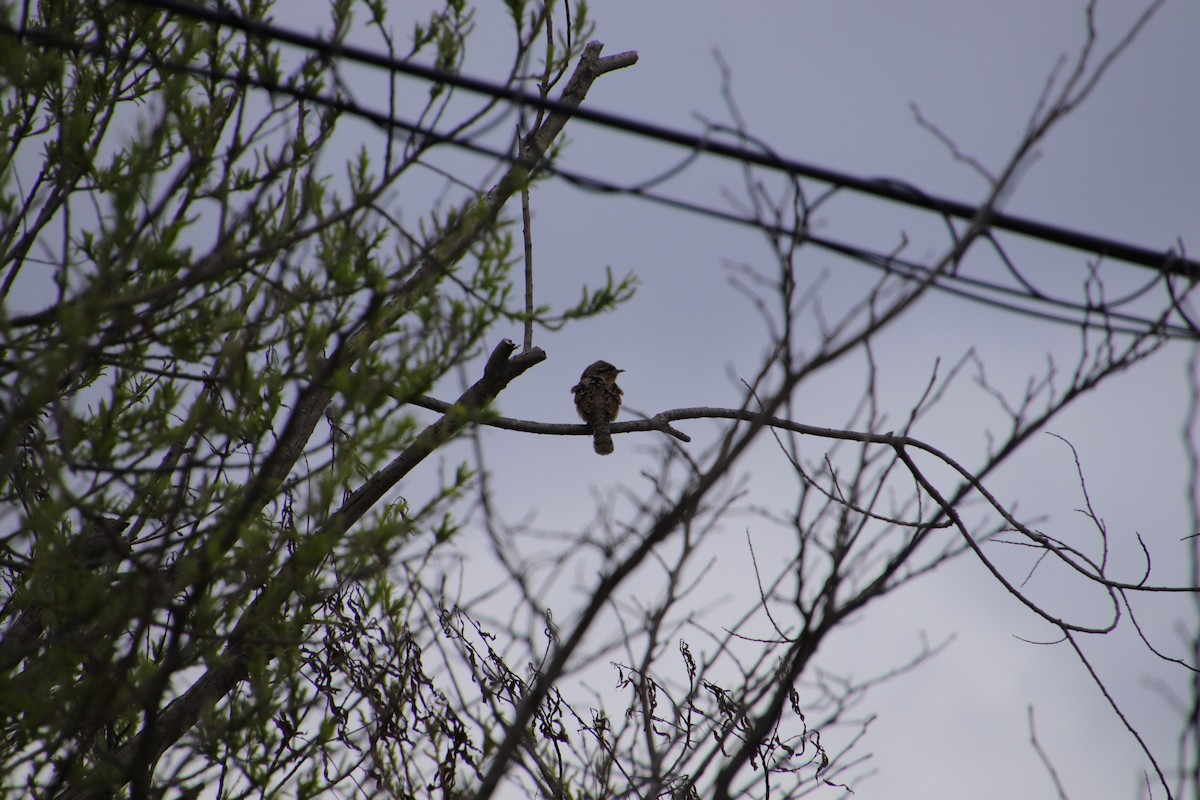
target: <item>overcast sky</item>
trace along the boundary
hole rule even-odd
[[[985,166],[998,171],[1013,152],[1056,61],[1076,55],[1086,34],[1083,0],[799,0],[767,2],[604,0],[591,9],[606,54],[636,49],[638,65],[598,79],[587,106],[699,134],[703,118],[728,123],[720,63],[728,65],[733,95],[749,130],[783,156],[859,176],[897,178],[931,193],[975,204],[986,196],[986,183],[915,122],[911,104]],[[967,557],[868,609],[821,652],[819,667],[861,679],[906,661],[927,638],[957,640],[937,659],[871,694],[862,712],[879,714],[857,752],[877,774],[853,785],[856,800],[968,797],[977,800],[1053,797],[1055,792],[1028,741],[1027,706],[1036,707],[1039,735],[1073,798],[1134,798],[1143,782],[1137,747],[1066,647],[1032,645],[1053,635]],[[766,343],[754,310],[729,284],[730,263],[772,269],[771,253],[755,232],[619,196],[591,194],[552,180],[538,185],[532,195],[539,302],[561,307],[578,299],[581,283],[601,283],[605,269],[638,275],[638,294],[616,312],[536,337],[550,358],[505,390],[499,408],[507,416],[553,422],[575,421],[569,390],[586,364],[601,357],[622,368],[627,408],[648,414],[682,406],[736,406]],[[1200,3],[1169,0],[1084,106],[1057,128],[1004,206],[1007,212],[1164,251],[1182,240],[1193,259],[1200,248]],[[1135,532],[1151,547],[1157,582],[1182,582],[1187,522],[1182,441],[1188,344],[1178,343],[1081,402],[1049,428],[1075,444],[1096,511],[1107,523],[1120,578],[1136,578],[1141,570]],[[951,363],[975,346],[998,387],[1017,395],[1050,357],[1069,367],[1079,348],[1078,331],[939,295],[928,299],[878,341],[880,403],[899,421],[920,396],[938,359]],[[581,530],[593,516],[596,498],[623,486],[641,491],[655,460],[647,434],[617,436],[614,456],[597,458],[583,439],[489,431],[484,435],[499,508],[512,519],[529,519],[542,529]],[[1089,536],[1072,453],[1060,440],[1040,435],[988,483],[993,492],[1062,538]],[[1182,682],[1125,633],[1090,645],[1106,682],[1168,768],[1178,726],[1147,679]],[[821,234],[886,251],[907,234],[910,257],[928,262],[939,254],[938,223],[893,204],[845,197],[820,213]],[[656,175],[686,155],[680,150],[575,120],[561,167],[630,183]],[[916,434],[969,465],[1005,422],[987,396],[966,381]],[[847,367],[821,377],[798,391],[799,422],[840,428],[863,390],[862,372]],[[1044,287],[1077,295],[1087,259],[1082,253],[1006,238],[1010,250]],[[729,208],[724,192],[741,190],[738,169],[703,158],[663,189],[704,205]],[[480,14],[464,71],[488,79],[511,61],[511,27],[494,8]],[[798,258],[801,283],[827,270],[829,307],[858,300],[877,274],[811,249]],[[749,462],[751,502],[785,512],[794,493],[786,463],[773,447],[760,447]],[[1169,655],[1184,656],[1170,630],[1179,617],[1197,624],[1182,598],[1143,604],[1143,627]],[[722,567],[729,576],[751,576],[746,538],[778,535],[744,518],[729,522]],[[1096,14],[1102,54],[1126,31],[1142,7],[1134,0],[1106,0]],[[682,423],[698,453],[719,428],[710,421]],[[391,3],[391,21],[400,35],[418,18],[412,4]],[[274,21],[309,32],[324,30],[323,15],[305,21],[299,14]],[[397,200],[413,215],[428,211],[428,197],[411,191]],[[1116,267],[1105,276],[1116,285],[1146,277],[1142,270]],[[369,83],[354,83],[359,102],[383,101]],[[462,169],[483,176],[489,165],[466,157]],[[963,268],[988,277],[989,262],[969,260]],[[594,584],[594,574],[572,575],[580,592]],[[828,442],[813,441],[808,457],[818,461]],[[1029,564],[1014,559],[1011,572],[1019,583]],[[363,125],[363,142],[379,143],[379,131]],[[425,97],[429,88],[413,82],[401,90]],[[437,394],[450,400],[458,389],[449,381]],[[554,615],[562,628],[569,624],[569,608]],[[629,588],[653,598],[653,585]],[[494,333],[520,340],[519,329]]]
[[[1056,60],[1076,55],[1085,35],[1083,2],[948,0],[903,3],[863,0],[734,3],[608,0],[592,10],[606,53],[637,49],[639,64],[596,82],[588,106],[699,133],[698,116],[728,122],[716,52],[729,67],[734,95],[750,130],[784,156],[866,177],[892,177],[967,203],[982,200],[987,186],[914,121],[911,103],[985,166],[999,170],[1016,146]],[[1052,797],[1054,790],[1028,742],[1026,706],[1035,705],[1040,735],[1073,798],[1137,798],[1142,780],[1137,748],[1067,649],[1023,643],[1052,635],[966,558],[869,611],[824,654],[821,665],[863,677],[913,654],[922,631],[935,641],[956,633],[955,644],[934,662],[871,695],[869,708],[881,715],[859,752],[870,752],[879,774],[854,786],[857,800],[910,797],[961,798]],[[770,267],[769,252],[753,233],[625,198],[592,195],[557,184],[541,184],[533,195],[540,301],[561,303],[576,299],[579,281],[598,281],[606,267],[639,275],[639,294],[620,311],[538,339],[551,358],[504,393],[501,411],[515,417],[568,422],[573,417],[568,389],[591,360],[603,357],[628,371],[622,378],[628,406],[647,413],[683,406],[737,404],[741,388],[728,376],[749,377],[765,341],[752,311],[727,284],[729,261]],[[1181,239],[1194,255],[1200,240],[1200,47],[1200,4],[1170,0],[1081,109],[1055,131],[1005,206],[1005,211],[1164,250]],[[1158,579],[1179,581],[1187,522],[1181,445],[1187,345],[1180,344],[1084,401],[1050,428],[1077,446],[1093,501],[1110,528],[1114,551],[1136,571],[1135,531],[1153,547]],[[890,330],[881,346],[882,401],[899,419],[918,396],[937,357],[950,362],[974,344],[998,385],[1016,394],[1050,353],[1067,365],[1079,348],[1076,331],[939,296]],[[637,484],[651,457],[634,436],[617,436],[615,456],[599,459],[580,441],[494,432],[487,435],[499,494],[513,518],[536,511],[539,527],[571,529],[590,519],[594,492]],[[1042,435],[991,482],[995,490],[1055,532],[1085,535],[1072,454],[1062,442]],[[1178,726],[1144,681],[1168,675],[1125,635],[1092,651],[1127,712],[1168,763]],[[563,167],[633,182],[656,174],[682,156],[678,149],[572,122]],[[919,431],[923,438],[970,463],[984,445],[984,431],[1001,420],[981,393],[965,390]],[[823,214],[824,233],[885,249],[924,224],[888,203],[846,203]],[[839,427],[862,387],[861,380],[828,381],[800,389],[801,422]],[[1030,272],[1054,288],[1078,289],[1084,255],[1009,240]],[[703,204],[724,206],[721,189],[739,189],[736,171],[711,160],[669,186]],[[787,508],[779,455],[763,449],[753,467],[755,501]],[[1096,21],[1101,43],[1109,46],[1132,24],[1140,3],[1102,1]],[[805,269],[834,271],[832,293],[875,276],[813,250],[799,259]],[[1145,622],[1169,654],[1183,655],[1168,630],[1185,605],[1148,604]],[[468,69],[488,70],[489,19],[482,16]],[[729,528],[728,563],[746,566],[745,530]],[[927,259],[938,252],[932,238],[909,253]],[[681,425],[703,443],[712,424]],[[528,486],[546,487],[543,500],[530,509]],[[495,34],[500,59],[508,34]]]
[[[972,204],[986,197],[987,184],[914,121],[912,105],[988,169],[999,170],[1014,151],[1056,62],[1076,56],[1086,34],[1083,0],[925,0],[800,0],[750,3],[607,0],[591,10],[607,54],[636,49],[637,66],[601,77],[586,100],[589,107],[700,134],[703,118],[728,123],[720,63],[728,65],[735,100],[750,131],[783,156],[863,177],[887,177]],[[1027,707],[1035,706],[1039,736],[1073,798],[1138,798],[1145,766],[1135,744],[1066,647],[1028,644],[1054,636],[966,557],[869,609],[821,652],[819,667],[861,679],[901,663],[917,652],[922,637],[957,640],[936,660],[872,693],[861,713],[880,715],[857,751],[877,773],[854,784],[855,799],[1054,797],[1054,788],[1029,743]],[[728,283],[730,263],[772,266],[770,251],[754,232],[618,196],[590,194],[554,181],[538,184],[532,196],[539,302],[561,307],[578,299],[580,283],[600,283],[606,268],[639,276],[638,295],[619,311],[536,338],[550,358],[505,390],[499,409],[507,416],[554,422],[575,421],[569,391],[586,364],[601,357],[623,368],[627,408],[644,413],[689,406],[741,404],[740,378],[751,377],[766,341],[754,311]],[[1169,0],[1084,106],[1057,127],[1004,205],[1007,212],[1160,250],[1184,242],[1194,259],[1200,238],[1199,3]],[[1105,520],[1122,577],[1135,578],[1140,568],[1135,532],[1151,547],[1158,582],[1182,582],[1187,518],[1181,431],[1186,400],[1185,344],[1179,343],[1080,402],[1049,429],[1075,444],[1096,511]],[[900,420],[921,394],[937,359],[952,363],[974,346],[999,389],[1018,395],[1051,357],[1068,369],[1080,349],[1076,330],[937,295],[909,314],[878,342],[880,403]],[[497,505],[510,519],[531,521],[541,529],[582,530],[594,514],[595,500],[622,486],[642,490],[654,460],[646,434],[617,436],[615,455],[598,459],[584,440],[490,431],[484,435]],[[1043,434],[989,481],[992,490],[1056,536],[1092,542],[1070,448]],[[1178,725],[1148,680],[1181,682],[1126,633],[1088,645],[1107,684],[1168,768]],[[821,234],[886,251],[907,234],[910,256],[927,262],[940,254],[939,224],[893,204],[845,197],[821,212]],[[685,156],[679,149],[573,120],[561,167],[632,184],[656,175]],[[966,463],[974,463],[1005,419],[968,380],[916,434]],[[837,370],[799,388],[799,422],[840,427],[863,389],[861,370]],[[1041,286],[1078,298],[1087,258],[1083,254],[1006,237],[1005,245]],[[487,79],[503,72],[511,61],[511,30],[497,4],[483,4],[464,72]],[[705,205],[729,208],[723,192],[742,188],[735,166],[703,158],[663,189]],[[857,299],[877,275],[812,249],[798,259],[801,282],[827,270],[826,303],[832,308]],[[751,501],[781,512],[793,502],[787,465],[772,447],[761,447],[750,462]],[[724,589],[752,591],[746,535],[766,549],[777,532],[738,518],[725,530]],[[1171,599],[1139,605],[1145,629],[1168,655],[1184,656],[1170,629],[1189,610],[1183,600]],[[1107,0],[1097,9],[1098,53],[1107,52],[1141,11],[1134,0]],[[1036,590],[1087,617],[1075,585],[1057,595],[1044,582]],[[413,4],[391,4],[391,22],[402,35],[418,17]],[[711,422],[682,423],[698,452],[718,429]],[[1143,270],[1113,266],[1104,275],[1114,288],[1146,277]],[[397,200],[413,215],[427,210],[427,196],[409,190]],[[997,279],[992,262],[971,258],[962,269]],[[464,157],[456,174],[484,176],[489,165]],[[583,568],[568,578],[580,593],[596,582]],[[420,101],[428,87],[400,81],[401,95]],[[575,594],[554,611],[560,626],[568,625]],[[359,102],[387,97],[354,80]],[[653,599],[657,586],[634,584],[626,589]],[[1030,564],[1006,560],[1018,583]],[[818,461],[827,443],[812,442],[809,457]],[[364,125],[363,141],[378,143],[378,131]],[[458,390],[449,382],[437,392],[449,400]],[[313,32],[297,18],[277,21]],[[519,340],[517,329],[494,332]]]

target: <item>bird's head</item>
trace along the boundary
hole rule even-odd
[[[598,360],[587,367],[582,374],[581,380],[592,378],[598,378],[602,380],[606,383],[614,383],[619,373],[624,372],[606,361]]]

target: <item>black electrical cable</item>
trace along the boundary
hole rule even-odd
[[[1008,286],[950,273],[934,278],[934,287],[950,294],[993,307],[1048,321],[1102,328],[1113,332],[1143,333],[1154,327],[1173,337],[1196,338],[1198,332],[1193,325],[1181,326],[1117,311],[1118,303],[1085,306],[1065,299],[1046,297],[1035,291],[1023,292]],[[913,280],[928,278],[932,270],[914,262],[775,225],[762,220],[648,191],[646,185],[625,187],[597,178],[546,164],[539,168],[585,190],[621,194],[782,236],[802,238],[813,245],[874,268]],[[497,160],[515,161],[514,155],[399,119],[391,115],[363,108],[350,101],[243,75],[229,75],[147,53],[143,56],[129,56],[139,61],[209,79],[239,83],[286,95],[366,119],[386,130],[401,129],[425,137],[430,141],[448,144]],[[100,42],[68,41],[49,33],[26,30],[22,36],[38,43],[106,56],[109,50]],[[1079,315],[1074,317],[1049,312],[988,296],[985,292],[1023,299]],[[1091,322],[1088,317],[1101,314],[1102,320]],[[1160,279],[1169,282],[1171,277],[1163,273]]]
[[[847,189],[963,219],[973,219],[981,212],[979,207],[922,192],[901,181],[885,178],[862,178],[839,171],[726,144],[667,127],[585,107],[567,106],[554,100],[484,80],[394,58],[351,45],[335,42],[242,17],[227,11],[180,0],[126,0],[129,2],[181,15],[279,42],[284,42],[334,58],[341,58],[503,99],[518,105],[567,113],[576,118],[618,130],[712,154],[805,177]],[[1025,218],[994,211],[988,215],[989,226],[1122,261],[1189,278],[1200,277],[1200,262],[1188,260],[1173,252],[1162,252]]]

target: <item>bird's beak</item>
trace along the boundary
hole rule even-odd
[[[622,369],[617,369],[616,372],[618,373],[622,373],[626,370]]]

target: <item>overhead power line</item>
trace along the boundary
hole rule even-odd
[[[1155,329],[1172,337],[1193,338],[1200,336],[1200,329],[1177,300],[1171,273],[1160,271],[1142,287],[1124,297],[1097,304],[1093,300],[1083,303],[1044,294],[1027,282],[1004,255],[994,237],[987,237],[1020,286],[1014,286],[961,275],[956,271],[934,276],[929,268],[901,257],[898,253],[886,254],[815,235],[810,231],[784,228],[765,220],[707,206],[650,190],[662,177],[630,187],[545,162],[538,167],[585,190],[620,194],[785,237],[801,239],[815,246],[888,273],[915,280],[932,280],[935,289],[976,302],[1035,318],[1113,332],[1140,333]],[[480,143],[397,118],[392,114],[365,108],[342,96],[321,94],[260,76],[221,73],[215,69],[173,59],[147,51],[140,54],[125,52],[121,57],[210,80],[237,82],[368,120],[387,131],[404,130],[431,142],[448,144],[498,161],[515,161],[517,156]],[[0,32],[43,46],[88,53],[101,58],[111,57],[110,48],[101,40],[65,39],[52,31],[29,29],[19,31],[0,22]],[[1121,311],[1161,281],[1182,324],[1177,324],[1165,318]],[[693,150],[684,161],[690,161],[697,155]]]
[[[356,46],[328,40],[240,16],[227,11],[180,0],[128,0],[133,3],[208,22],[267,39],[294,45],[329,57],[343,59],[452,86],[529,107],[557,111],[606,127],[746,163],[781,171],[956,218],[972,220],[981,212],[981,207],[925,193],[904,182],[885,178],[864,178],[769,153],[759,152],[660,125],[586,107],[567,106],[556,101],[500,84],[402,60]],[[1174,252],[1159,251],[992,210],[987,219],[990,227],[1188,278],[1200,277],[1200,262],[1187,259]]]

